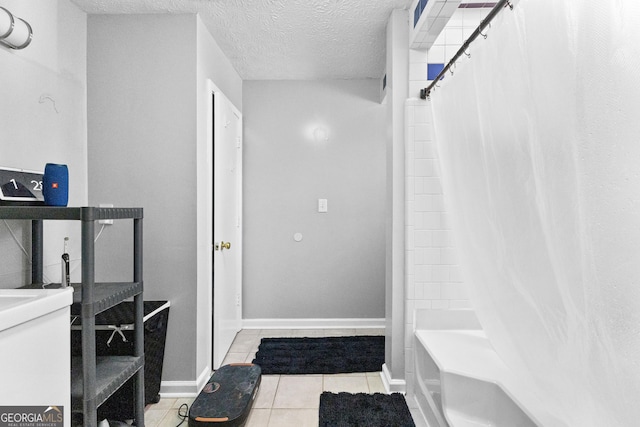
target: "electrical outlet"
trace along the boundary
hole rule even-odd
[[[236,306],[238,306],[238,308],[241,304],[241,298],[240,294],[237,294],[236,297]]]
[[[328,203],[327,199],[318,199],[318,212],[323,213],[327,213],[328,211]]]
[[[113,219],[103,219],[98,221],[98,223],[102,225],[112,225],[113,223]],[[104,208],[112,208],[115,206],[112,204],[100,204],[99,207]]]

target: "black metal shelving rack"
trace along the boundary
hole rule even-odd
[[[81,306],[82,330],[82,357],[73,357],[71,364],[71,384],[72,412],[83,412],[83,426],[93,427],[97,426],[97,408],[101,404],[130,378],[134,376],[135,426],[144,427],[144,355],[142,237],[143,208],[57,207],[45,207],[18,206],[14,207],[0,207],[0,219],[30,220],[32,225],[32,287],[40,287],[43,282],[43,220],[81,220],[82,262],[81,284],[71,284],[74,288],[73,303]],[[108,219],[133,219],[133,281],[122,283],[95,283],[95,251],[94,238],[96,221]],[[96,356],[95,331],[95,315],[112,307],[133,296],[135,315],[134,356]]]

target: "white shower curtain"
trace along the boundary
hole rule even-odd
[[[430,97],[443,176],[444,190],[473,304],[496,351],[530,385],[560,426],[640,426],[640,83],[640,2],[616,0],[519,0],[512,11],[506,9],[493,21],[486,40],[479,36],[455,67]]]

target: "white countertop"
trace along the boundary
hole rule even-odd
[[[71,305],[73,301],[73,287],[69,287],[61,289],[0,289],[0,332],[23,323],[50,313],[65,307]]]

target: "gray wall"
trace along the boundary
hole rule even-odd
[[[111,203],[117,206],[140,206],[144,208],[144,263],[145,299],[169,300],[171,304],[163,377],[163,381],[183,382],[196,380],[207,367],[206,352],[207,338],[208,301],[198,299],[199,288],[210,286],[210,271],[202,284],[198,279],[198,200],[199,192],[198,175],[206,158],[199,157],[200,145],[206,143],[206,94],[199,93],[205,85],[200,80],[217,77],[219,87],[237,101],[241,101],[242,85],[240,79],[219,50],[204,48],[215,43],[203,30],[197,15],[158,15],[90,15],[88,20],[88,126],[89,200],[90,204]],[[106,261],[96,265],[97,274],[104,280],[131,279],[129,226],[116,223],[105,230],[96,247]],[[196,392],[192,384],[188,389],[171,391]]]
[[[33,42],[26,48],[18,51],[0,46],[0,162],[0,166],[43,171],[47,162],[68,164],[70,177],[69,206],[81,206],[87,203],[86,118],[86,15],[68,0],[6,0],[0,5],[30,23],[34,30]],[[44,270],[45,280],[60,282],[60,257],[63,247],[63,238],[69,235],[71,263],[73,270],[72,279],[79,282],[80,227],[77,222],[45,222]],[[30,282],[30,266],[4,224],[0,222],[0,288],[14,288]],[[20,221],[7,221],[23,245],[30,251],[30,224]]]
[[[383,318],[385,311],[385,206],[385,108],[379,102],[379,80],[345,80],[336,81],[245,81],[243,90],[244,120],[244,219],[243,318],[248,319]],[[315,140],[313,131],[319,126],[327,131],[329,140]],[[328,213],[317,213],[318,198],[328,198]],[[293,240],[295,232],[304,235],[301,243]]]
[[[183,191],[195,188],[196,58],[195,16],[187,15],[89,15],[88,20],[88,124],[89,204],[111,203],[118,207],[139,206],[144,208],[144,267],[145,299],[170,300],[172,304],[166,351],[165,379],[192,379],[195,371],[195,357],[183,357],[182,348],[194,348],[195,310],[188,308],[195,304],[195,191]],[[96,273],[99,280],[131,280],[130,226],[117,222],[104,232],[96,247],[98,254]]]

